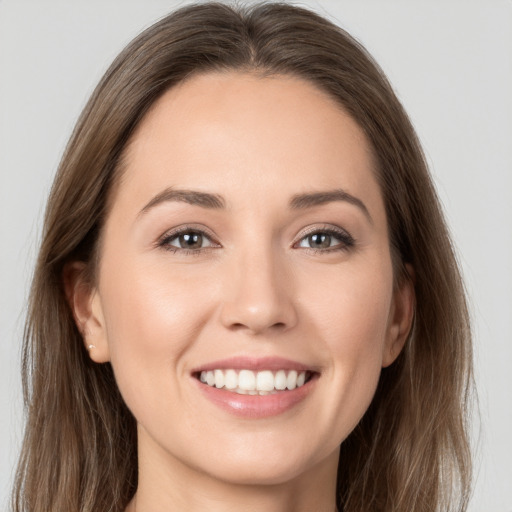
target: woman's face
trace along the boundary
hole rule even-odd
[[[280,483],[321,468],[336,468],[339,445],[357,424],[371,402],[382,367],[391,363],[400,351],[410,320],[411,291],[407,286],[394,290],[386,217],[369,144],[360,128],[332,99],[307,82],[291,77],[260,78],[247,73],[202,74],[169,90],[144,118],[127,150],[122,178],[114,192],[103,234],[97,285],[81,312],[87,345],[94,344],[89,354],[96,362],[111,361],[121,393],[138,422],[140,463],[191,470],[237,483]]]

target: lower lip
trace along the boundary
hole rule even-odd
[[[304,400],[313,389],[317,379],[317,375],[314,375],[309,381],[302,386],[291,390],[278,392],[274,394],[264,395],[244,395],[229,391],[225,389],[219,389],[205,384],[194,378],[201,391],[207,399],[222,409],[236,416],[250,418],[264,418],[279,415],[291,409]]]

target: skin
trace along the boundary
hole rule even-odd
[[[198,75],[166,92],[142,121],[127,150],[123,178],[114,192],[103,232],[97,282],[93,287],[85,286],[79,262],[70,270],[71,302],[91,358],[98,363],[111,361],[121,393],[138,422],[139,488],[127,511],[161,511],[333,511],[339,446],[358,423],[372,400],[382,367],[394,362],[410,329],[414,297],[411,282],[395,287],[384,204],[376,179],[371,149],[361,129],[333,100],[308,82],[289,76],[261,78],[251,74],[228,72]],[[313,389],[299,405],[275,416],[254,419],[236,417],[205,399],[191,379],[191,370],[209,362],[235,356],[281,356],[310,366],[320,373]],[[170,187],[222,195],[227,208],[213,209],[178,201],[164,201],[143,210],[157,196]],[[293,195],[342,189],[365,205],[339,199],[297,211],[288,206]],[[167,247],[158,244],[172,229],[183,225],[206,231],[204,246],[189,254],[179,248],[179,240],[166,238]],[[335,228],[348,232],[354,241],[333,237],[329,248],[311,248],[310,232]]]

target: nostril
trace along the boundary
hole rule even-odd
[[[297,324],[297,314],[293,296],[290,292],[290,286],[285,287],[281,284],[268,281],[265,276],[251,272],[246,272],[237,279],[230,280],[230,292],[222,302],[220,310],[220,319],[223,326],[231,330],[241,331],[245,329],[255,334],[264,332],[270,329],[276,332],[282,332]]]
[[[257,322],[253,321],[248,323],[236,322],[231,325],[227,327],[235,331],[243,330],[247,330],[252,332],[255,334],[271,331],[284,331],[287,327],[286,323],[282,322],[278,322],[271,324],[264,322]]]

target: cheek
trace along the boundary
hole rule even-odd
[[[130,342],[139,347],[143,345],[150,349],[162,343],[166,346],[179,344],[181,339],[186,338],[200,326],[200,318],[208,306],[211,285],[201,275],[200,269],[194,275],[178,266],[171,267],[164,261],[155,263],[150,258],[135,258],[118,261],[104,269],[102,293],[106,315],[106,321],[109,327],[109,339],[115,351],[117,343],[122,343],[123,347]],[[118,339],[122,332],[124,340]]]
[[[196,281],[184,278],[187,274],[175,269],[171,272],[165,266],[153,264],[149,265],[136,261],[119,261],[104,270],[102,297],[107,337],[111,361],[119,387],[129,405],[140,397],[151,400],[156,399],[154,391],[155,381],[158,375],[165,375],[165,381],[179,378],[181,355],[190,348],[208,317],[211,307],[207,285],[201,280]]]
[[[326,358],[329,362],[323,377],[329,381],[330,395],[325,398],[324,406],[319,416],[324,424],[332,425],[340,443],[350,433],[365,413],[374,395],[381,371],[384,350],[386,346],[392,297],[392,273],[389,265],[362,268],[331,275],[330,279],[326,279],[324,288],[312,287],[307,308],[311,322],[311,332],[320,337]]]
[[[356,357],[360,354],[366,357],[370,354],[377,358],[381,356],[387,334],[393,291],[391,263],[388,259],[374,261],[350,267],[329,270],[325,275],[305,282],[302,302],[306,317],[308,314],[314,325],[314,329],[323,335],[333,357],[352,354]]]

